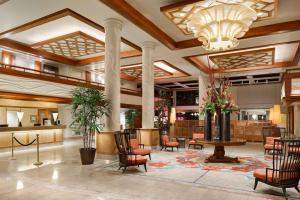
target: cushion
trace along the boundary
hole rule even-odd
[[[271,144],[273,145],[269,144],[266,144],[265,143],[264,148],[269,150],[273,150],[273,146],[275,145]],[[278,150],[282,148],[281,145],[276,145],[275,148],[276,149]]]
[[[195,140],[191,140],[190,139],[189,144],[195,144],[197,142]]]
[[[255,170],[253,174],[253,176],[261,180],[266,182],[266,169],[262,169],[264,170]],[[273,172],[272,170],[268,170],[268,174],[267,179],[268,182],[273,182]],[[274,178],[275,180],[277,176],[278,178],[278,173],[274,173],[275,177]]]
[[[133,149],[138,149],[139,147],[139,143],[137,139],[130,139],[129,142],[129,146]]]
[[[147,155],[151,153],[151,150],[145,149],[134,149],[133,152],[134,154],[141,155],[142,156]]]
[[[169,142],[169,136],[167,135],[163,135],[162,138],[163,143],[165,144]]]
[[[128,156],[127,159],[128,164],[134,165],[145,164],[147,162],[147,158],[144,157],[139,155],[131,155],[133,156]]]
[[[198,139],[204,139],[204,134],[202,133],[193,133],[193,140]]]
[[[274,145],[272,144],[274,144],[274,140],[277,139],[281,139],[278,137],[266,137],[266,144]]]
[[[300,148],[298,147],[290,147],[289,150],[290,153],[295,153],[300,154]]]
[[[167,141],[166,146],[174,147],[177,147],[178,146],[178,142],[168,142]]]

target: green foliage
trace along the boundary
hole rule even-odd
[[[125,118],[126,124],[129,128],[133,128],[134,127],[134,123],[136,115],[137,115],[137,111],[132,109],[128,110],[125,112]]]
[[[102,130],[103,126],[100,122],[100,118],[105,115],[108,116],[110,113],[111,108],[110,105],[110,101],[106,99],[106,98],[102,91],[93,88],[77,87],[72,92],[72,111],[73,121],[71,126],[76,128],[83,136],[84,144],[84,148],[93,148],[94,135]]]

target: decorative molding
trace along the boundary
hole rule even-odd
[[[28,30],[35,27],[45,24],[64,17],[70,16],[102,32],[105,32],[104,27],[93,21],[68,8],[61,10],[56,12],[40,18],[16,27],[0,33],[0,45],[10,48],[14,49],[14,47],[19,47],[15,50],[24,51],[30,53],[37,56],[41,56],[47,59],[66,64],[73,65],[81,65],[81,63],[77,63],[77,61],[66,57],[53,54],[43,51],[38,51],[37,49],[33,49],[26,45],[5,38],[13,34]],[[127,45],[140,52],[140,54],[135,53],[134,55],[131,53],[128,54],[128,57],[139,56],[141,55],[141,47],[140,47],[129,41],[124,38],[121,38],[121,41]],[[125,58],[127,54],[123,51],[124,55],[123,58]],[[89,60],[82,61],[87,64]],[[93,59],[90,60],[93,61]]]
[[[124,0],[100,0],[105,4],[129,20],[143,30],[152,36],[170,49],[173,50],[189,48],[200,46],[203,44],[196,39],[192,39],[180,41],[176,41],[170,37],[163,31],[157,26],[132,6]],[[292,21],[275,24],[257,27],[251,28],[250,29],[242,39],[264,36],[279,33],[295,31],[300,30],[300,20],[295,20],[297,21]],[[185,1],[191,4],[199,0],[189,0]]]
[[[179,2],[166,6],[160,8],[161,12],[180,30],[186,35],[192,34],[192,31],[188,30],[187,26],[186,25],[187,22],[191,17],[194,13],[206,8],[207,8],[207,3],[206,1],[198,0],[196,1],[192,0],[185,0],[187,1],[183,1]],[[263,0],[242,0],[238,3],[245,4],[250,7],[258,13],[262,13],[258,17],[257,21],[262,20],[273,18],[275,17],[277,12],[278,6],[278,0],[265,1]]]
[[[105,47],[104,42],[90,36],[80,31],[79,31],[64,35],[47,40],[36,43],[30,46],[33,48],[46,51],[54,54],[75,59],[84,56],[86,56],[94,54],[103,53]]]

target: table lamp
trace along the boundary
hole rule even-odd
[[[54,125],[57,125],[58,113],[52,113],[53,118],[54,122]]]
[[[22,127],[22,125],[21,121],[23,117],[24,113],[25,112],[17,112],[17,116],[19,123],[19,125],[17,126]]]

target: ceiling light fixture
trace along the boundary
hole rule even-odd
[[[199,10],[197,13],[193,14],[191,18],[187,23],[189,30],[193,32],[196,38],[203,43],[203,47],[207,50],[212,51],[222,51],[230,49],[236,47],[239,43],[237,38],[243,37],[253,22],[253,21],[257,19],[257,13],[251,8],[245,5],[240,4],[236,3],[227,3],[215,1],[208,7],[204,9]]]

